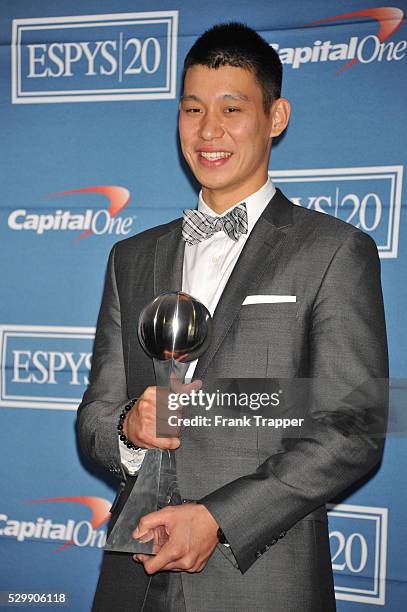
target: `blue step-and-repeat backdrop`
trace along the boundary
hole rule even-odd
[[[217,21],[242,20],[259,31],[279,53],[286,71],[283,92],[294,106],[290,127],[272,150],[270,173],[277,185],[298,205],[322,211],[360,227],[376,240],[381,257],[392,375],[393,410],[403,410],[403,380],[406,376],[407,233],[403,173],[407,157],[407,70],[406,0],[395,0],[390,7],[382,0],[205,0],[57,0],[2,0],[0,7],[0,142],[1,162],[0,237],[2,270],[0,328],[1,499],[0,504],[0,591],[67,594],[67,611],[88,612],[99,572],[109,507],[114,496],[114,483],[81,455],[75,439],[75,411],[87,383],[94,333],[108,251],[117,240],[180,216],[182,209],[196,204],[197,187],[183,165],[177,140],[177,113],[183,57],[198,35]],[[372,479],[330,511],[330,537],[338,609],[342,612],[407,609],[407,489],[406,484],[407,446],[403,428],[393,424],[381,467]]]

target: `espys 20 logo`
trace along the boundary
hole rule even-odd
[[[402,199],[403,165],[386,166],[336,168],[326,168],[275,170],[269,172],[275,184],[282,187],[285,193],[294,204],[336,217],[370,234],[375,241],[381,258],[396,258],[398,254],[398,244]]]
[[[388,522],[388,508],[361,506],[346,504],[328,505],[329,513],[329,534],[336,599],[367,604],[384,606],[386,601],[387,548]]]
[[[68,195],[75,198],[68,200],[73,204],[70,209],[62,209],[57,206],[55,210],[42,213],[35,213],[24,208],[15,209],[8,215],[8,227],[15,231],[30,231],[40,235],[56,231],[75,232],[75,240],[81,240],[91,234],[98,235],[112,235],[125,236],[131,232],[135,216],[120,217],[119,215],[129,203],[131,198],[129,190],[119,186],[96,186],[65,191],[49,195],[48,198],[62,198],[66,200]],[[91,199],[94,195],[107,197],[108,204],[107,208],[94,209],[89,207],[89,193]],[[83,200],[77,198],[78,194],[87,194],[86,207],[77,208]],[[96,200],[99,204],[99,196]]]
[[[91,327],[7,325],[0,325],[0,407],[76,410],[86,389],[91,362],[95,329]]]
[[[12,41],[12,103],[19,104],[73,102],[176,98],[176,72],[178,11],[158,11],[152,12],[20,19],[13,20]]]
[[[305,64],[321,62],[327,62],[346,61],[346,64],[339,69],[338,73],[343,72],[357,63],[368,64],[375,62],[401,61],[407,53],[407,40],[393,41],[389,40],[402,25],[404,18],[404,12],[398,7],[375,7],[349,12],[315,21],[305,25],[304,28],[315,28],[320,25],[338,22],[348,26],[358,20],[363,23],[376,23],[377,29],[376,33],[363,36],[351,36],[346,40],[334,43],[330,39],[326,40],[318,39],[311,45],[281,48],[278,43],[271,43],[272,47],[277,51],[283,64],[291,65],[292,69],[297,69]]]

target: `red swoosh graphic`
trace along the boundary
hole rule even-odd
[[[95,187],[90,187],[65,191],[51,194],[47,197],[56,197],[73,194],[82,193],[97,193],[107,197],[110,203],[107,210],[110,216],[114,217],[126,207],[129,203],[131,198],[130,191],[124,187],[116,186],[93,186]],[[75,239],[80,240],[93,232],[90,228]]]
[[[111,502],[102,498],[90,496],[77,496],[73,497],[66,497],[48,498],[32,500],[28,503],[64,502],[71,502],[83,504],[92,510],[92,515],[89,521],[94,529],[98,528],[110,518],[110,514],[109,510],[111,506]],[[73,540],[71,540],[58,547],[54,552],[62,551],[73,544]]]
[[[396,7],[381,7],[377,8],[369,8],[351,12],[313,22],[304,27],[310,27],[313,25],[321,24],[340,19],[344,19],[356,17],[366,17],[377,20],[379,23],[379,29],[377,35],[381,43],[383,42],[399,29],[402,24],[404,18],[404,14],[402,10]],[[342,72],[351,66],[357,63],[358,59],[354,58],[338,71],[338,73]]]

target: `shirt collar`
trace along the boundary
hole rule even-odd
[[[204,202],[202,195],[202,191],[199,193],[198,206],[199,211],[213,217],[225,215],[241,202],[245,202],[248,216],[248,234],[256,223],[262,213],[271,199],[275,194],[276,190],[270,178],[265,183],[260,189],[243,200],[234,204],[220,215],[218,215]]]

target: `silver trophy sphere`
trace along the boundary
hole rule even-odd
[[[211,316],[206,307],[198,300],[183,292],[169,292],[158,295],[144,308],[139,317],[138,332],[140,343],[148,355],[158,361],[166,361],[171,360],[179,362],[189,362],[195,360],[204,353],[210,342],[211,330]]]

